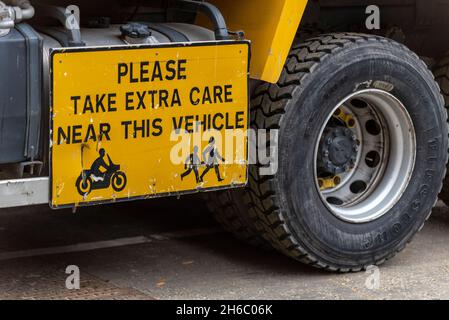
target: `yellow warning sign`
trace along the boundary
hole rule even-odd
[[[247,177],[248,152],[247,148],[249,43],[244,41],[226,41],[210,43],[194,43],[187,45],[140,47],[79,48],[54,50],[51,57],[52,91],[51,118],[51,203],[53,207],[166,195],[173,195],[207,189],[223,188],[245,184]]]

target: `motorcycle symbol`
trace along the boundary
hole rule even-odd
[[[104,149],[101,149],[99,159],[95,160],[90,169],[83,170],[76,180],[76,187],[79,194],[83,196],[89,194],[92,190],[109,188],[109,186],[112,186],[113,190],[117,192],[121,191],[125,188],[127,181],[125,173],[120,170],[120,165],[114,164],[108,154],[107,157],[109,161],[109,165],[106,164],[103,159],[105,153]],[[99,168],[102,167],[106,169],[105,173],[99,173]]]

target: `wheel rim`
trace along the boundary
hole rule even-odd
[[[409,183],[414,167],[416,152],[416,144],[415,131],[411,118],[403,104],[391,94],[381,90],[369,89],[359,91],[347,97],[333,109],[322,128],[315,149],[315,183],[323,202],[334,215],[343,220],[354,223],[363,223],[378,219],[391,209],[398,201]]]

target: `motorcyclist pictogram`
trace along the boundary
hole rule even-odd
[[[127,181],[125,173],[120,170],[120,165],[114,164],[108,154],[107,154],[103,148],[99,150],[99,156],[92,164],[90,169],[83,170],[76,181],[76,187],[79,194],[83,196],[89,194],[92,190],[99,189],[105,189],[112,185],[113,190],[117,192],[121,191],[125,188]],[[108,162],[107,164],[105,160],[105,156],[107,156]]]

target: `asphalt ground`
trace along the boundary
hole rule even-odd
[[[172,198],[81,208],[74,213],[70,210],[51,210],[47,205],[0,210],[0,299],[449,299],[449,209],[440,202],[428,223],[405,250],[376,270],[358,273],[338,274],[317,270],[294,261],[276,252],[257,249],[236,240],[216,224],[200,198],[191,196],[178,199]],[[74,266],[79,269],[80,289],[67,289],[67,266]]]

